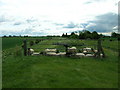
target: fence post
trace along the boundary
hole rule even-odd
[[[22,41],[24,42],[24,56],[27,56],[27,40]]]
[[[98,51],[97,56],[100,57],[100,55],[101,43],[101,42],[99,38],[97,47]]]
[[[66,55],[68,55],[68,47],[70,46],[65,44],[64,46],[65,46]]]
[[[105,55],[105,54],[102,48],[101,41],[99,38],[98,43],[98,47],[97,45],[98,49],[98,54],[97,52],[98,57],[100,57],[100,53],[102,53],[104,55],[102,56],[104,59]]]

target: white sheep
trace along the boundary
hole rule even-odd
[[[31,48],[28,48],[28,55],[32,55],[34,52],[35,51]]]
[[[90,48],[85,47],[87,48],[83,48],[83,52],[86,53],[87,52],[91,52],[93,50]]]
[[[54,49],[45,49],[46,54],[48,52],[56,52],[58,50]]]
[[[45,54],[52,56],[56,56],[57,54],[53,52],[48,52]]]
[[[97,51],[99,50],[94,50],[95,53],[99,52]]]
[[[88,52],[84,50],[83,53],[87,53]]]
[[[103,57],[103,54],[101,52],[100,56]]]
[[[93,54],[86,54],[87,57],[93,57],[95,55]]]
[[[86,55],[83,53],[76,53],[76,56],[84,57]]]
[[[76,54],[77,52],[77,51],[76,47],[73,47],[69,48],[68,46],[67,53],[70,54]]]

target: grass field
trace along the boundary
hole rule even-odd
[[[93,58],[85,58],[87,57],[81,58],[76,58],[49,56],[23,56],[21,52],[22,52],[22,50],[20,46],[22,44],[18,37],[15,41],[13,39],[14,45],[8,46],[10,45],[12,41],[10,42],[11,39],[7,38],[8,39],[3,39],[4,44],[3,47],[4,54],[3,57],[3,88],[117,88],[118,82],[118,50],[117,52],[118,46],[118,41],[114,41],[104,40],[102,43],[106,56],[107,57],[103,59]],[[39,43],[31,47],[33,48],[37,51],[41,51],[45,49],[46,48],[57,48],[61,50],[64,50],[63,46],[51,45],[39,45],[45,43],[49,44],[57,42],[72,43],[78,44],[91,45],[96,45],[98,41],[90,40],[80,40],[76,42],[74,39],[74,41],[68,40],[69,41],[63,40],[47,40]],[[85,47],[83,46],[81,47],[76,47],[79,48]],[[17,42],[18,40],[19,44]],[[10,41],[8,42],[5,41]]]
[[[8,37],[6,38],[2,38],[2,45],[3,47],[2,48],[3,50],[16,47],[17,46],[18,46],[22,45],[23,41],[23,40],[31,38],[29,39],[37,39],[38,37],[24,37],[26,38],[22,37]],[[48,37],[39,37],[40,40],[41,39],[46,39]]]
[[[3,38],[2,41],[2,47],[3,45],[2,49],[4,49],[2,50],[12,48],[16,46],[17,45],[23,44],[22,43],[22,38]]]

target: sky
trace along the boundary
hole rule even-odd
[[[7,35],[22,35],[37,36],[56,35],[61,35],[64,33],[70,33],[74,31],[81,31],[85,29],[91,31],[91,32],[96,31],[105,35],[110,35],[112,31],[113,32],[117,32],[118,28],[117,23],[118,25],[118,0],[0,0],[0,36]]]

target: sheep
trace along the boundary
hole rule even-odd
[[[40,55],[40,53],[36,52],[35,52],[31,55]]]
[[[34,52],[35,51],[31,48],[28,48],[28,55],[32,55]]]
[[[83,48],[83,52],[85,55],[88,54],[93,54],[94,52],[94,56],[96,52],[97,54],[97,50],[95,50],[92,48],[85,47],[87,48]]]
[[[48,52],[47,55],[54,56],[58,55],[54,52]]]
[[[87,53],[88,52],[84,50],[83,53]]]
[[[52,55],[50,54],[55,55],[56,51],[57,53],[57,49],[45,49],[44,52],[45,55],[49,55],[47,54]],[[53,53],[54,53],[54,54],[53,54]]]
[[[99,50],[94,50],[95,53],[99,52],[97,51]]]
[[[71,54],[75,55],[77,52],[77,51],[76,47],[73,47],[69,48],[68,46],[67,53],[67,54]]]
[[[101,52],[100,56],[103,57],[103,54]]]
[[[86,55],[83,53],[76,53],[76,56],[83,57]]]
[[[93,49],[89,48],[85,47],[87,48],[83,48],[83,52],[87,53],[85,52],[91,52],[92,50]]]
[[[62,56],[66,55],[66,52],[59,52],[58,55]]]
[[[86,54],[87,57],[94,57],[94,54]]]
[[[45,49],[46,54],[48,52],[56,52],[58,50],[54,49]]]

